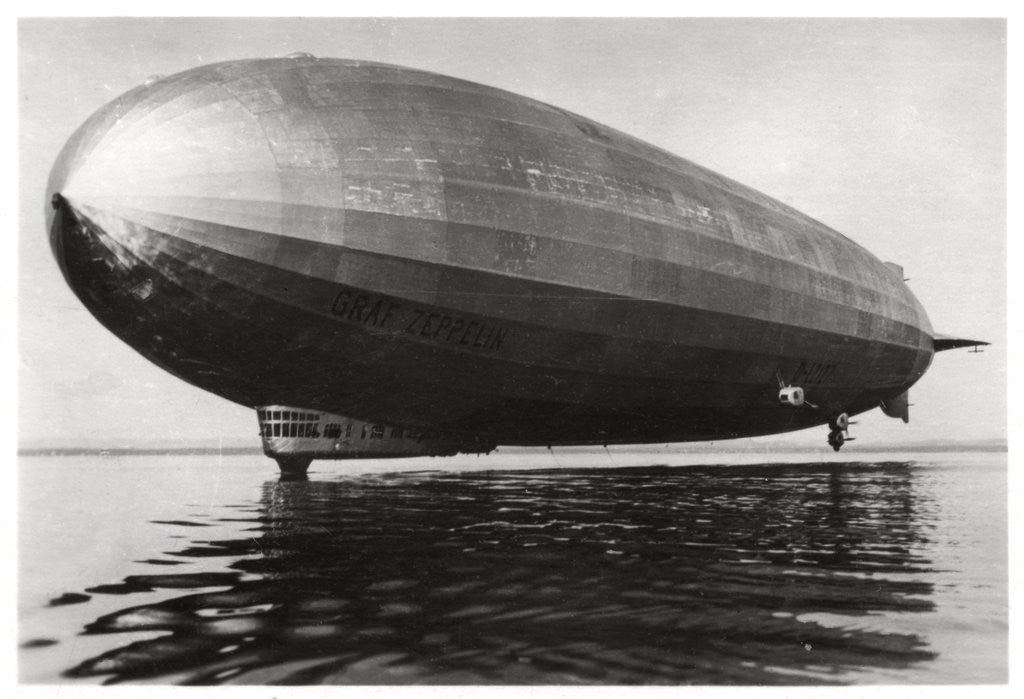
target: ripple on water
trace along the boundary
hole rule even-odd
[[[170,677],[181,683],[581,683],[758,684],[843,683],[863,673],[895,673],[934,662],[936,654],[907,618],[935,613],[933,567],[929,552],[933,507],[905,465],[857,467],[814,464],[786,466],[660,468],[474,475],[442,474],[266,483],[258,513],[258,531],[220,540],[194,540],[173,554],[175,561],[223,563],[222,569],[189,575],[136,575],[85,590],[94,595],[134,594],[131,607],[99,617],[85,628],[90,635],[111,634],[111,649],[68,670],[68,676],[124,681]],[[123,631],[158,633],[153,637],[115,647]],[[169,519],[162,524],[206,531]]]

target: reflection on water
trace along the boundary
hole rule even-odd
[[[111,682],[152,678],[181,683],[545,683],[793,684],[849,681],[847,673],[866,668],[901,669],[935,658],[924,640],[886,619],[934,610],[928,560],[923,557],[932,509],[912,488],[915,469],[905,463],[853,464],[826,464],[461,473],[410,473],[264,484],[259,512],[251,516],[251,537],[206,541],[198,522],[176,521],[175,532],[187,535],[191,546],[153,559],[153,564],[187,561],[190,557],[223,558],[223,572],[190,575],[180,566],[85,589],[91,595],[164,590],[157,602],[129,607],[90,622],[84,633],[154,632],[80,663],[66,677],[104,676]]]

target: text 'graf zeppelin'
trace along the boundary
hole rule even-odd
[[[482,351],[496,351],[501,349],[508,333],[508,328],[485,321],[404,303],[399,303],[391,299],[345,289],[336,295],[331,306],[331,313],[347,322],[394,332],[400,332],[439,343],[459,346]]]

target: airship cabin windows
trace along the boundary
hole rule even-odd
[[[258,414],[262,423],[261,434],[265,437],[320,438],[319,422],[321,418],[321,414],[287,410],[267,410],[259,409]],[[337,423],[332,423],[337,436],[340,436],[341,426]]]

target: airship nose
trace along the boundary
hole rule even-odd
[[[46,216],[49,241],[52,253],[69,286],[92,313],[109,326],[116,295],[121,295],[139,281],[135,278],[146,274],[145,265],[105,230],[100,211],[87,208],[67,195],[67,160],[62,157],[56,163],[50,178]]]
[[[163,79],[151,80],[111,102],[92,115],[69,140],[54,164],[47,189],[47,224],[52,251],[69,283],[79,295],[105,283],[138,284],[148,268],[156,267],[170,254],[189,265],[225,229],[260,229],[278,233],[281,186],[266,127],[254,116],[255,107],[241,89],[211,79],[211,74],[192,71]]]
[[[272,259],[281,228],[282,188],[269,134],[280,133],[256,116],[259,106],[246,91],[247,84],[235,84],[212,68],[149,81],[99,109],[70,137],[52,167],[44,199],[47,234],[54,257],[71,290],[100,323],[147,358],[175,374],[246,405],[258,402],[249,392],[249,379],[224,362],[223,352],[242,358],[237,366],[253,367],[260,358],[251,356],[246,328],[229,324],[219,302],[229,297],[232,311],[246,312],[252,299],[220,275],[225,259],[242,251]],[[262,267],[242,281],[249,284]]]
[[[103,186],[110,186],[112,179],[101,169],[97,172],[96,163],[110,162],[110,157],[101,142],[123,112],[117,104],[103,109],[72,136],[53,166],[48,184],[45,210],[49,242],[53,256],[70,288],[95,317],[109,329],[122,338],[142,328],[146,311],[142,303],[151,292],[154,275],[150,256],[142,253],[151,247],[146,231],[117,216],[110,197],[103,197]],[[99,178],[97,187],[92,178]]]
[[[138,265],[127,264],[123,251],[119,251],[99,227],[89,221],[61,193],[55,193],[50,198],[49,239],[52,252],[67,282],[76,295],[97,318],[111,329],[114,322],[132,322],[132,314],[124,303],[148,272]]]
[[[66,238],[68,230],[75,225],[68,203],[59,193],[53,193],[50,199],[50,206],[46,216],[51,250],[65,277],[68,278],[67,255],[68,242]]]

